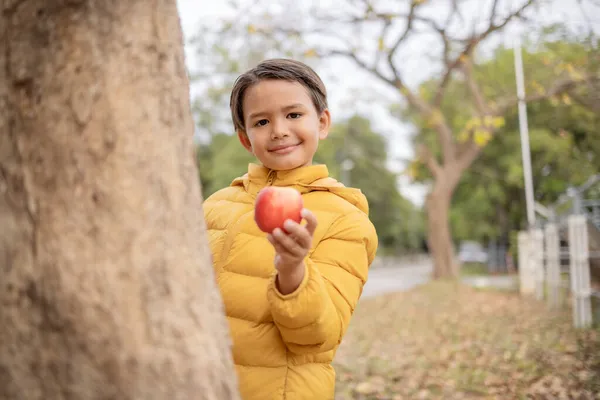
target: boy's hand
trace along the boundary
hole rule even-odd
[[[317,220],[313,213],[307,209],[303,209],[301,215],[308,223],[304,226],[292,220],[286,220],[284,225],[285,231],[278,228],[266,237],[274,247],[276,252],[275,261],[275,268],[278,270],[277,281],[278,290],[283,294],[288,294],[296,290],[304,277],[304,269],[305,271],[304,259],[312,247],[312,241],[313,235],[317,226]]]

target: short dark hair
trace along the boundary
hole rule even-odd
[[[328,108],[326,87],[316,72],[310,67],[302,62],[290,59],[285,59],[279,58],[275,59],[264,60],[255,67],[238,77],[234,84],[230,98],[230,106],[233,123],[236,131],[245,131],[243,103],[245,92],[248,88],[264,80],[282,80],[299,83],[306,87],[319,114]]]

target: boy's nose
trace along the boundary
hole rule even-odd
[[[286,125],[285,122],[281,121],[282,122],[273,122],[271,125],[272,128],[271,133],[271,139],[278,139],[289,136],[289,133]]]

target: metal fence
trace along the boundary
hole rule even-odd
[[[587,192],[600,184],[600,174],[591,178],[581,187],[571,189],[551,207],[546,207],[536,204],[536,210],[543,218],[531,229],[519,232],[518,238],[519,256],[519,272],[520,290],[523,295],[533,295],[540,300],[545,299],[551,307],[559,307],[570,297],[573,310],[573,323],[576,328],[589,328],[594,322],[592,306],[592,297],[600,297],[600,288],[592,288],[592,273],[595,267],[598,275],[600,267],[600,200],[586,199]]]
[[[514,268],[511,262],[511,257],[508,252],[509,248],[509,244],[496,240],[490,240],[487,247],[488,258],[487,265],[488,272],[492,274],[501,274],[512,273]]]

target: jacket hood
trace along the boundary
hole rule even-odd
[[[333,178],[329,177],[329,172],[327,166],[322,164],[296,168],[297,169],[279,171],[270,169],[258,164],[249,164],[248,173],[233,180],[230,186],[242,186],[251,196],[256,197],[259,191],[266,186],[271,186],[292,187],[297,190],[302,194],[314,191],[328,191],[344,199],[355,206],[368,215],[368,203],[366,198],[360,189],[346,187],[340,182]]]

